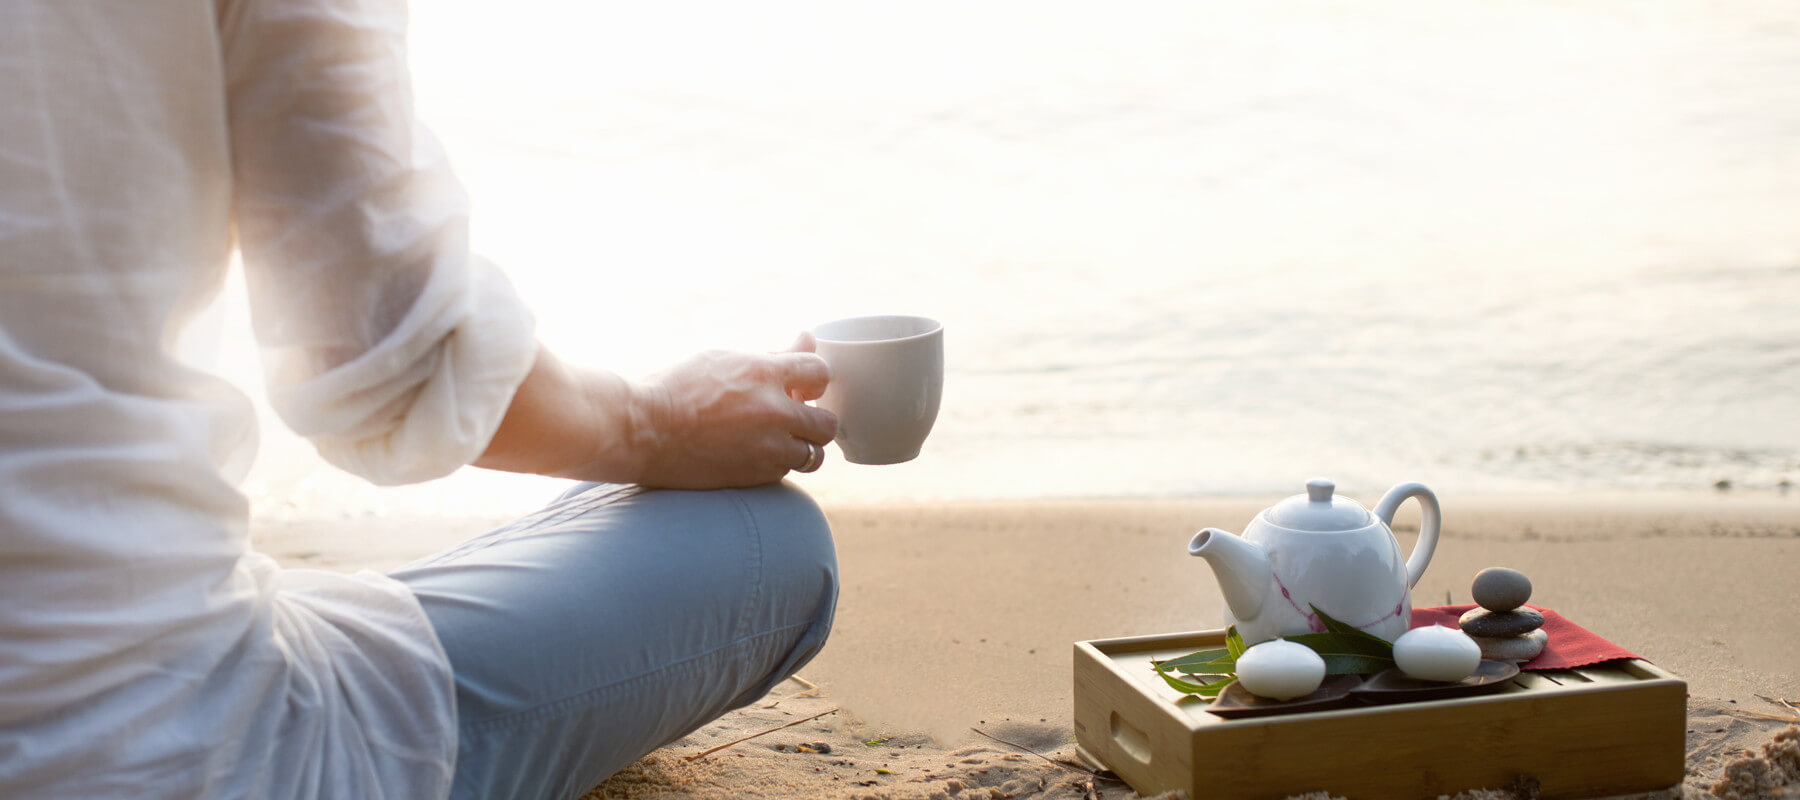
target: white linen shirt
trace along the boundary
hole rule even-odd
[[[330,461],[381,484],[441,477],[480,454],[535,356],[531,317],[496,270],[466,251],[466,203],[441,153],[414,124],[403,40],[405,13],[401,0],[5,0],[0,3],[0,798],[438,798],[447,795],[456,749],[454,686],[447,659],[418,603],[404,585],[378,574],[283,570],[249,547],[247,501],[235,487],[256,447],[249,402],[225,382],[177,363],[170,350],[181,328],[219,291],[235,243],[241,249],[274,408]]]

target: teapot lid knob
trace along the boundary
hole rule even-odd
[[[1334,482],[1328,479],[1314,478],[1307,482],[1306,487],[1309,501],[1316,503],[1327,503],[1331,502],[1335,486]]]

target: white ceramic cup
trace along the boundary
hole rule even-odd
[[[832,378],[817,405],[835,413],[840,421],[836,441],[847,462],[872,465],[901,463],[916,458],[935,421],[941,400],[944,364],[942,325],[933,319],[910,316],[870,316],[842,319],[813,327],[818,353],[831,366]]]

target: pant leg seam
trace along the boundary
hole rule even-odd
[[[814,621],[808,620],[772,629],[753,636],[739,639],[666,665],[641,672],[583,692],[530,708],[487,719],[469,723],[468,731],[472,734],[485,733],[531,721],[598,697],[623,690],[633,683],[644,681],[660,673],[690,673],[699,668],[701,661],[722,651],[749,643],[757,643],[768,638],[786,633],[794,629],[813,625]]]
[[[749,591],[733,633],[733,640],[741,640],[748,636],[752,620],[761,600],[763,585],[763,545],[761,532],[754,514],[738,490],[727,490],[721,493],[733,503],[746,529],[751,547],[751,552],[746,569]]]

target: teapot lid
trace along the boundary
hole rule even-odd
[[[1264,512],[1271,523],[1290,530],[1320,532],[1360,530],[1368,526],[1373,519],[1370,512],[1354,500],[1334,495],[1335,485],[1332,480],[1317,478],[1307,481],[1307,494],[1289,497]]]

